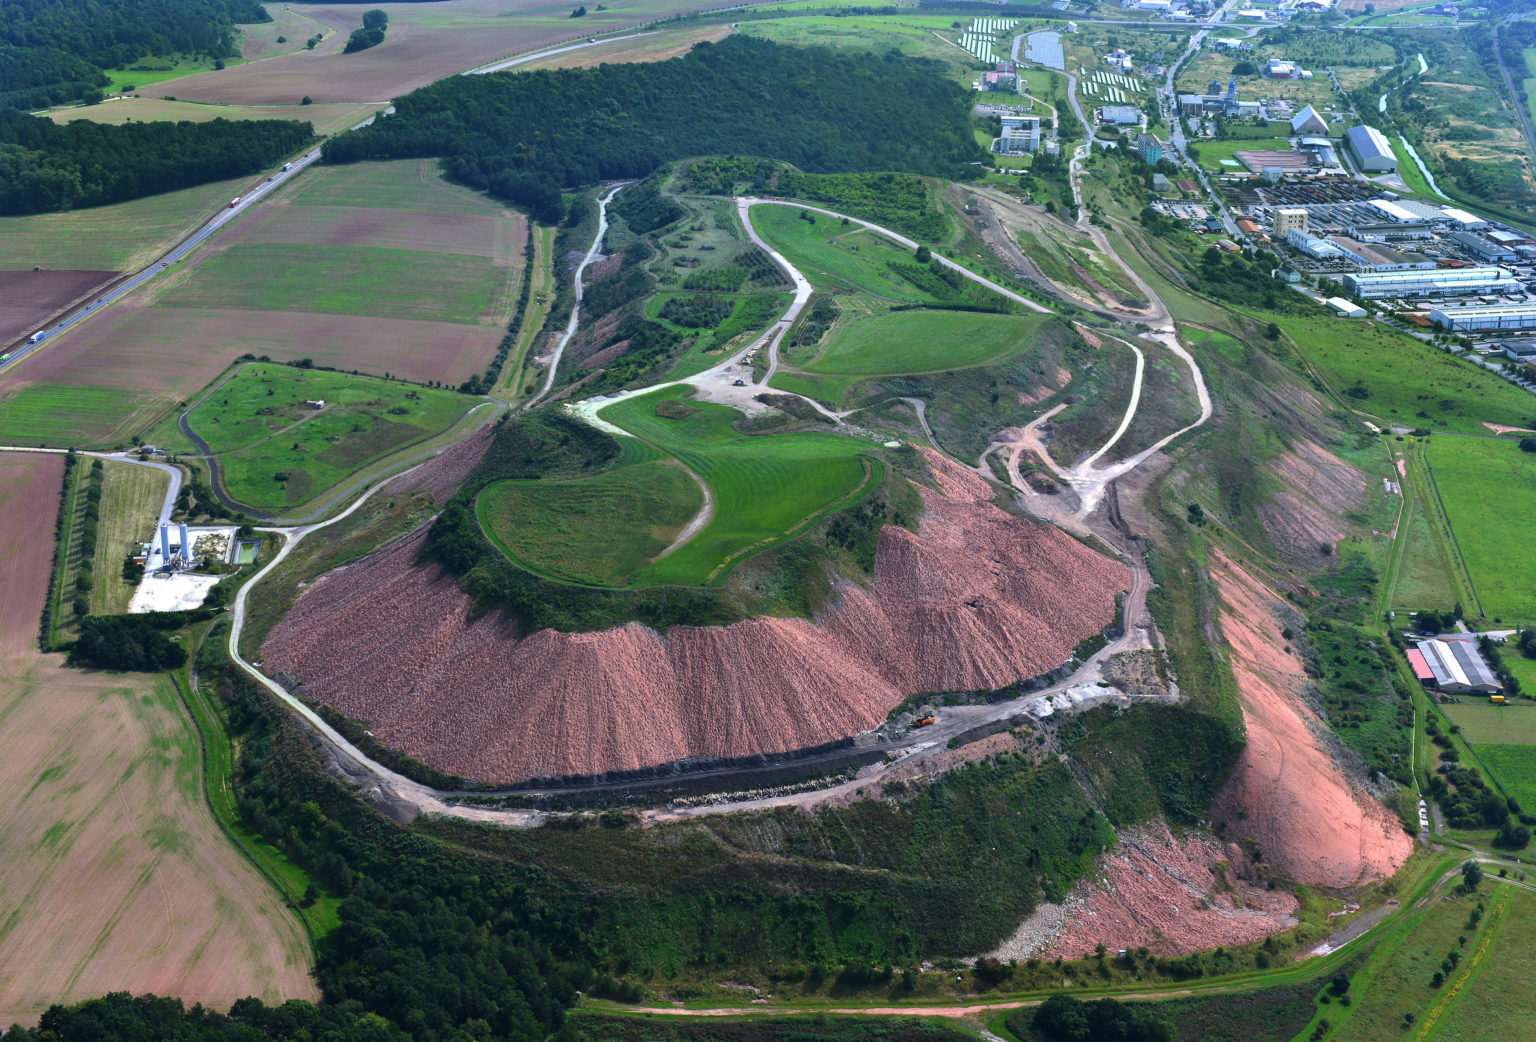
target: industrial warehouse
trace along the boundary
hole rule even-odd
[[[1500,267],[1468,267],[1456,269],[1448,268],[1386,272],[1354,272],[1343,275],[1344,288],[1350,296],[1368,299],[1414,296],[1439,296],[1465,294],[1500,293],[1520,287],[1511,270]]]
[[[1443,306],[1434,308],[1430,311],[1430,318],[1436,327],[1452,332],[1469,333],[1513,331],[1536,329],[1536,302],[1512,303],[1458,307]]]
[[[1406,653],[1415,675],[1424,686],[1448,694],[1496,694],[1502,690],[1502,686],[1477,649],[1469,635],[1465,638],[1441,637],[1420,641]]]

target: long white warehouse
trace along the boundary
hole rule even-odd
[[[1446,268],[1375,273],[1355,273],[1343,275],[1344,288],[1349,296],[1370,299],[1398,296],[1426,296],[1502,292],[1517,284],[1512,272],[1502,267],[1485,267]]]
[[[1456,332],[1509,331],[1536,329],[1536,305],[1528,303],[1513,303],[1497,305],[1434,308],[1430,312],[1431,320],[1440,328]]]

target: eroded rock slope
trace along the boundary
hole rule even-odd
[[[938,490],[924,490],[928,509],[919,534],[888,526],[880,536],[875,579],[867,588],[846,582],[833,606],[816,620],[761,618],[717,628],[676,627],[664,636],[637,623],[593,633],[537,632],[524,636],[498,613],[471,619],[469,598],[438,567],[414,565],[424,531],[314,583],[264,644],[265,668],[300,678],[308,696],[368,722],[379,738],[449,772],[501,784],[535,777],[633,769],[695,756],[738,756],[818,745],[874,726],[903,698],[922,691],[996,689],[1061,665],[1077,644],[1113,620],[1115,595],[1128,587],[1128,570],[1055,529],[1012,516],[993,505],[985,481],[932,454]]]

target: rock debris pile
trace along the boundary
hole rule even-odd
[[[314,583],[264,644],[265,669],[299,677],[308,696],[367,722],[380,739],[446,771],[489,782],[634,769],[699,756],[730,757],[816,746],[876,726],[905,696],[924,691],[995,689],[1059,666],[1079,643],[1113,621],[1115,595],[1128,587],[1127,569],[1053,528],[1012,516],[993,505],[990,485],[931,453],[938,489],[923,491],[928,508],[919,534],[888,526],[880,535],[875,581],[867,588],[845,582],[834,605],[815,621],[763,617],[716,628],[675,627],[665,636],[636,623],[601,632],[522,634],[498,613],[471,619],[469,598],[438,567],[414,565],[425,531]]]

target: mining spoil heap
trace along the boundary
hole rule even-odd
[[[731,757],[806,748],[875,727],[905,696],[926,691],[997,689],[1062,665],[1076,645],[1113,621],[1116,594],[1128,588],[1128,569],[1049,526],[1014,517],[994,505],[987,482],[934,454],[928,455],[939,488],[923,491],[928,509],[919,535],[890,525],[880,535],[874,582],[867,588],[843,582],[835,603],[815,620],[760,618],[715,628],[676,627],[664,636],[637,623],[589,634],[540,630],[524,637],[499,613],[470,617],[471,601],[436,565],[415,565],[424,530],[314,583],[263,645],[264,669],[300,678],[306,696],[367,722],[379,739],[448,772],[489,783],[634,769],[698,756]]]

